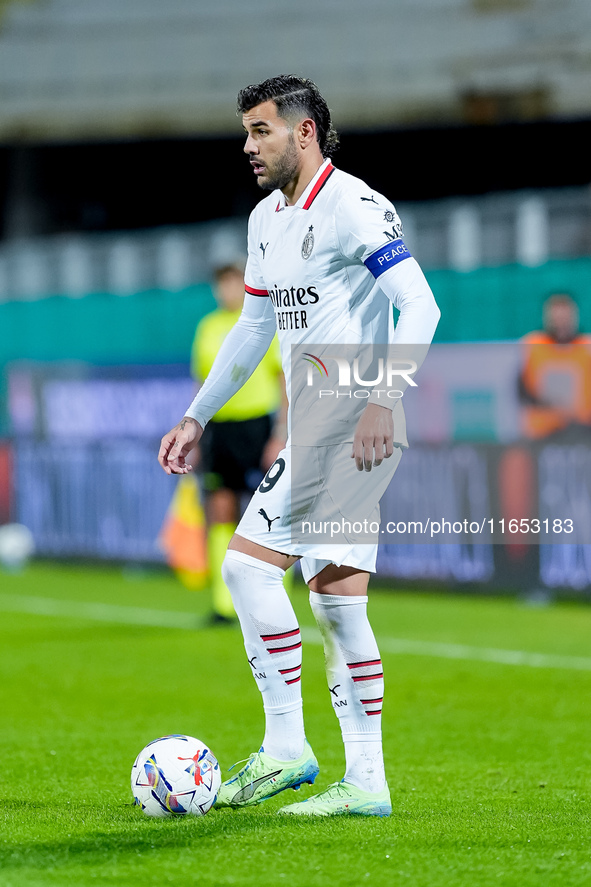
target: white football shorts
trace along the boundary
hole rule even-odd
[[[402,450],[395,447],[393,455],[368,472],[358,471],[351,456],[352,443],[314,447],[288,446],[282,450],[253,496],[236,530],[236,534],[274,551],[299,557],[303,576],[306,583],[329,564],[346,565],[369,572],[375,572],[380,518],[379,502],[400,462]]]

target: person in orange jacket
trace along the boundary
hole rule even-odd
[[[541,439],[551,436],[578,438],[587,434],[591,425],[591,336],[579,333],[579,314],[577,305],[568,294],[558,293],[547,298],[543,310],[543,330],[530,333],[523,338],[525,355],[519,381],[519,393],[523,408],[523,431],[526,438]]]

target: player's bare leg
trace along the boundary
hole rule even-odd
[[[228,550],[238,551],[270,564],[277,566],[284,570],[286,570],[300,558],[275,551],[238,535],[234,535],[228,547]]]

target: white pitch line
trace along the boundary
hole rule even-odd
[[[0,611],[69,618],[128,625],[189,630],[200,628],[200,618],[194,613],[124,606],[101,603],[62,600],[37,596],[24,596],[13,594],[0,594]],[[583,671],[591,672],[591,658],[472,646],[387,637],[378,637],[378,644],[382,653],[397,655],[411,655],[456,660],[488,662],[505,665]],[[322,641],[319,631],[312,627],[302,627],[302,637],[307,643],[320,645]]]
[[[562,669],[591,672],[591,658],[494,648],[487,648],[464,645],[419,641],[408,639],[385,638],[378,641],[381,651],[395,654],[406,654],[450,659],[489,662],[498,664],[536,668]]]
[[[72,601],[33,596],[22,596],[14,594],[0,594],[0,610],[47,616],[55,616],[67,618],[77,618],[94,621],[144,626],[193,630],[199,626],[199,620],[195,613],[171,611],[88,602]]]

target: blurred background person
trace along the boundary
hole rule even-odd
[[[558,436],[562,439],[583,439],[588,436],[591,425],[591,336],[579,333],[579,312],[577,304],[569,294],[555,293],[546,300],[543,307],[543,329],[529,333],[522,339],[525,346],[524,362],[519,381],[519,392],[523,408],[523,429],[527,438],[536,439]]]
[[[254,54],[252,10],[234,0],[214,6],[180,0],[122,0],[97,6],[69,0],[0,2],[0,90],[0,510],[0,522],[25,524],[31,530],[40,558],[91,558],[108,563],[162,565],[164,558],[158,539],[173,491],[153,461],[154,447],[191,398],[189,355],[196,324],[215,307],[210,284],[212,256],[232,258],[245,248],[247,217],[261,197],[247,164],[236,163],[243,146],[234,115],[234,83],[258,82],[275,71],[308,72],[321,88],[342,131],[337,166],[393,198],[405,225],[405,240],[424,270],[443,312],[436,340],[442,345],[517,342],[538,323],[540,293],[570,292],[578,299],[582,330],[591,331],[591,301],[586,296],[591,255],[588,143],[591,132],[591,95],[588,62],[591,21],[584,0],[563,0],[561,17],[543,0],[526,3],[485,0],[398,4],[395,17],[385,17],[383,0],[343,0],[335,27],[333,3],[318,3],[311,21],[308,4],[296,0],[278,17],[269,2],[265,20],[266,52]],[[433,439],[495,438],[499,386],[466,373],[444,402],[441,372],[432,380],[430,405],[420,416],[436,424]],[[382,545],[380,568],[390,581],[465,582],[490,575],[488,563],[450,563],[449,552],[433,546]],[[511,397],[507,436],[519,437],[522,406],[532,418],[548,405],[518,402],[516,379],[522,367],[518,348],[499,352],[499,372]],[[206,565],[204,517],[180,496],[178,522],[201,541],[183,578],[204,584]],[[591,589],[590,562],[557,565],[550,581],[563,587]],[[135,441],[133,459],[120,457],[122,439]],[[76,462],[63,459],[64,443],[76,441]],[[426,145],[438,164],[424,164]],[[495,575],[490,584],[505,586],[506,578]]]
[[[505,494],[513,509],[512,514],[537,518],[570,517],[572,512],[562,514],[556,504],[556,514],[540,510],[548,499],[548,488],[540,473],[540,455],[545,441],[563,444],[589,442],[591,426],[591,336],[579,332],[579,309],[574,299],[566,292],[554,292],[544,302],[542,312],[543,328],[529,333],[522,338],[523,356],[518,382],[518,396],[521,406],[521,434],[536,446],[512,449],[513,469]],[[527,544],[531,541],[525,533],[508,546],[507,554],[514,570],[521,564],[520,580],[523,597],[532,605],[547,605],[555,593],[540,582],[541,576],[549,571],[543,566],[568,557],[574,562],[577,558],[577,546],[565,544],[566,537],[561,538],[562,545],[542,544],[534,547]],[[570,486],[559,459],[552,472],[552,483],[564,490]],[[581,473],[577,483],[582,490],[585,479]]]
[[[201,476],[205,499],[209,585],[211,590],[214,622],[233,621],[235,614],[230,594],[222,578],[221,567],[227,547],[239,521],[242,495],[251,495],[285,443],[287,437],[285,388],[278,342],[276,336],[267,353],[249,380],[212,419],[206,429],[195,458]],[[218,307],[202,319],[197,327],[192,347],[191,362],[192,375],[200,384],[206,378],[222,343],[240,316],[244,295],[244,260],[238,259],[231,263],[218,266],[214,272],[214,292]]]

